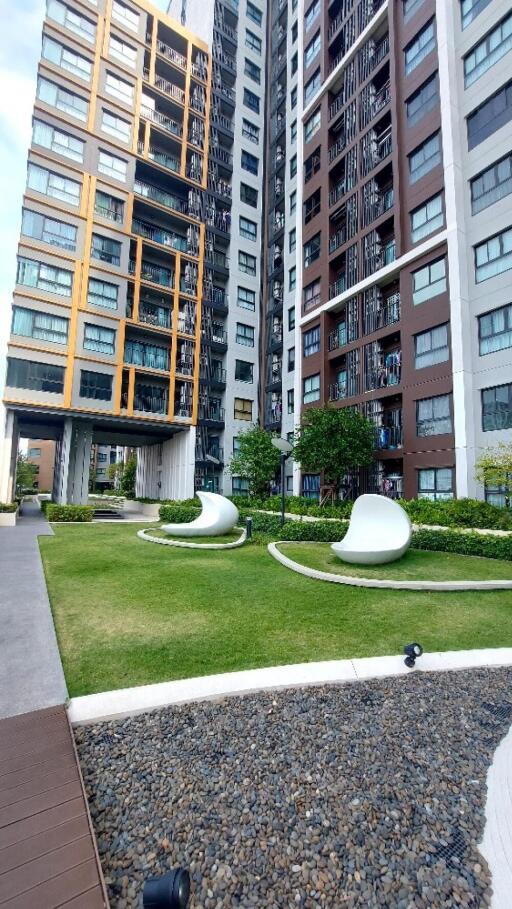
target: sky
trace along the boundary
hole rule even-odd
[[[16,272],[16,253],[20,230],[22,197],[26,181],[26,161],[31,132],[31,117],[35,94],[37,65],[40,57],[42,24],[46,5],[45,0],[0,0],[0,21],[2,25],[0,36],[0,314],[0,394],[4,383],[6,345],[10,326],[10,308]],[[167,0],[154,0],[155,5],[165,10],[167,6]]]

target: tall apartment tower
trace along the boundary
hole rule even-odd
[[[246,483],[240,477],[231,477],[226,468],[237,446],[238,435],[259,419],[260,358],[263,264],[261,252],[265,239],[265,137],[267,30],[266,4],[260,0],[213,0],[205,5],[190,1],[172,0],[170,7],[173,16],[181,15],[187,26],[205,40],[212,50],[212,97],[210,109],[210,138],[204,212],[206,234],[199,408],[197,434],[195,488],[235,494],[245,491]]]
[[[199,412],[201,309],[205,249],[204,192],[207,186],[211,59],[207,44],[143,0],[125,3],[120,0],[47,0],[27,174],[5,389],[7,468],[3,470],[0,499],[10,499],[18,436],[57,439],[54,491],[57,501],[80,502],[87,497],[91,442],[141,447],[141,492],[152,467],[149,486],[173,497],[194,493],[195,428]]]
[[[474,461],[483,447],[512,439],[512,80],[512,10],[500,0],[336,0],[330,3],[313,0],[304,14],[304,73],[302,224],[301,351],[300,404],[303,409],[324,403],[357,408],[375,424],[376,462],[371,469],[346,480],[352,491],[438,498],[483,494],[474,481]],[[319,476],[302,476],[302,492],[316,497],[321,489]],[[500,501],[500,490],[486,490],[491,501]]]

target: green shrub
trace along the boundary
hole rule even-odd
[[[420,530],[413,533],[411,547],[417,549],[448,552],[512,561],[512,537],[503,537],[462,532],[453,530],[440,531],[430,530]]]
[[[18,507],[18,502],[16,501],[12,503],[0,503],[0,513],[13,513],[17,511]]]
[[[200,513],[200,509],[196,507],[184,506],[172,504],[170,505],[165,504],[160,507],[159,512],[160,520],[172,523],[185,523],[194,520]]]
[[[47,510],[50,505],[54,504],[51,500],[45,499],[41,501],[40,502],[40,507],[44,514],[46,514]]]
[[[420,500],[399,500],[401,504],[407,512],[414,523],[455,527],[512,530],[512,511],[492,505],[484,501],[465,498],[444,501],[435,502],[424,499]]]
[[[91,522],[93,518],[94,507],[82,505],[60,505],[53,503],[47,502],[45,511],[47,519],[51,522]]]

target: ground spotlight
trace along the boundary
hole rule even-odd
[[[423,654],[423,650],[422,646],[418,643],[412,643],[405,646],[403,651],[406,656],[405,661],[404,659],[405,665],[409,668],[414,668],[417,657],[418,658]]]
[[[151,879],[145,883],[143,893],[143,909],[187,909],[190,892],[190,876],[187,870],[178,868],[159,878]]]

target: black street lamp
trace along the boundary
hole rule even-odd
[[[279,450],[280,454],[281,482],[281,516],[280,521],[282,527],[285,521],[285,465],[292,452],[292,445],[287,440],[277,436],[276,436],[271,439],[273,445]]]

